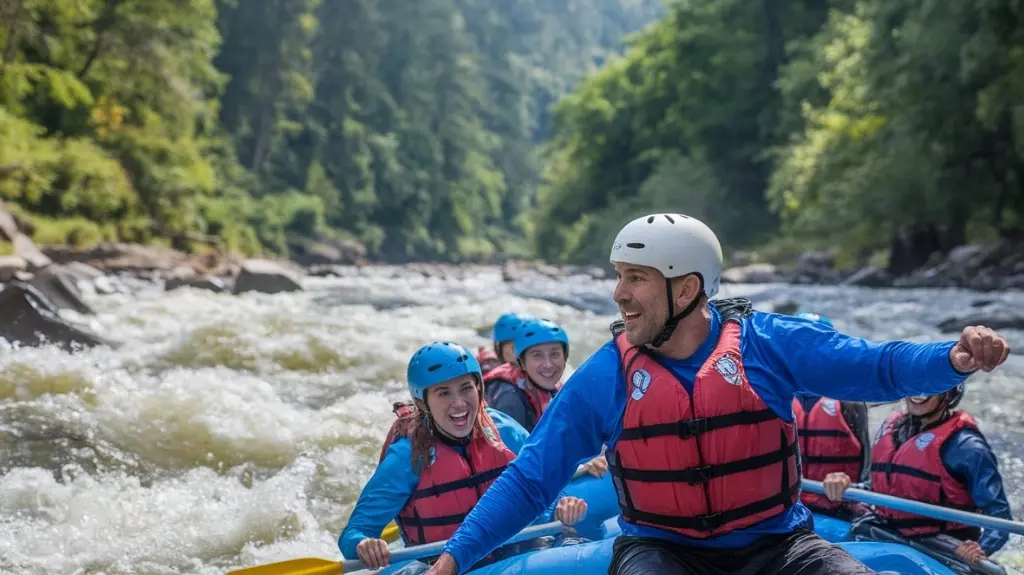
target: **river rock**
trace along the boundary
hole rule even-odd
[[[1024,329],[1024,311],[1009,309],[1004,305],[997,304],[981,309],[971,309],[950,316],[938,322],[937,327],[945,332],[959,332],[968,326],[983,325],[994,330],[1017,329]]]
[[[27,264],[23,258],[11,255],[0,256],[0,284],[14,280],[18,273],[26,270]]]
[[[892,285],[892,278],[885,269],[875,266],[867,266],[852,273],[841,282],[843,285],[847,285],[871,287],[886,287]]]
[[[201,276],[197,275],[193,269],[188,267],[180,267],[172,271],[165,280],[164,287],[165,291],[170,291],[181,288],[186,287],[220,293],[228,290],[228,285],[222,278],[206,275]]]
[[[58,308],[41,292],[31,285],[16,281],[6,285],[0,295],[0,336],[10,342],[28,346],[36,346],[45,343],[53,343],[67,350],[72,350],[79,347],[92,347],[100,345],[117,347],[121,344],[108,340],[84,327],[74,325],[60,316]]]
[[[511,283],[521,281],[523,277],[523,272],[515,261],[509,260],[502,265],[502,277],[504,282]]]
[[[84,272],[79,268],[70,269],[61,265],[53,265],[37,272],[30,282],[31,286],[37,290],[53,305],[59,309],[69,309],[85,315],[91,315],[95,313],[91,306],[84,299],[82,286],[78,285]],[[99,275],[93,282],[103,278]]]
[[[234,293],[238,294],[252,291],[270,294],[285,292],[302,291],[303,287],[298,273],[279,262],[262,259],[249,259],[242,263],[240,272],[235,281]]]
[[[63,245],[45,247],[44,252],[54,263],[82,262],[102,271],[109,272],[121,271],[128,272],[151,272],[160,270],[169,271],[181,266],[190,265],[190,256],[165,246],[131,244],[115,242],[106,242],[87,248],[79,248]]]
[[[290,260],[303,266],[326,265],[353,265],[365,263],[367,252],[366,247],[360,242],[353,240],[339,240],[320,237],[319,239],[288,242]]]

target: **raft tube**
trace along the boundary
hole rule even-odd
[[[607,572],[611,557],[614,539],[605,539],[582,544],[536,551],[521,556],[515,557],[472,571],[476,575],[560,575],[602,573]],[[913,550],[897,544],[868,542],[845,542],[838,545],[876,572],[890,571],[904,575],[957,575],[952,571],[934,560]]]
[[[587,543],[532,551],[471,571],[476,575],[540,575],[606,573],[609,565],[615,537],[622,533],[616,516],[607,519],[600,524],[601,538]],[[832,541],[876,572],[888,571],[906,575],[959,575],[955,571],[925,554],[901,544],[880,542],[852,542],[839,540]],[[834,518],[815,515],[815,528],[823,527],[823,536],[837,538],[841,534],[844,538],[850,523]],[[404,563],[380,571],[381,575],[393,573],[402,567]]]

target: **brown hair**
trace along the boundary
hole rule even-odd
[[[430,416],[425,401],[414,400],[414,407],[410,413],[400,418],[401,424],[396,433],[395,439],[403,437],[408,438],[412,444],[412,465],[417,474],[428,460],[429,451],[434,441],[434,424],[428,419]],[[483,384],[477,379],[477,387],[480,399],[476,420],[470,436],[470,440],[476,440],[482,437],[491,443],[500,444],[501,440],[493,421],[485,410],[486,403],[483,397]],[[430,393],[429,387],[424,393]]]

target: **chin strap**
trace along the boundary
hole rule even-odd
[[[666,322],[662,330],[649,345],[652,347],[657,348],[664,344],[672,337],[673,333],[679,322],[690,315],[698,306],[702,299],[699,294],[694,298],[686,308],[679,313],[674,315],[674,309],[671,279],[666,278],[665,281],[668,304],[669,318]],[[700,288],[703,293],[703,278]]]

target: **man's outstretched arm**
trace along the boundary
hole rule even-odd
[[[548,507],[575,473],[578,462],[599,452],[603,443],[621,419],[621,410],[616,399],[620,391],[624,402],[625,389],[615,389],[620,384],[618,356],[614,348],[606,346],[600,349],[579,367],[550,404],[516,458],[509,467],[490,487],[445,547],[444,554],[428,573],[433,574],[464,572],[529,524]]]

